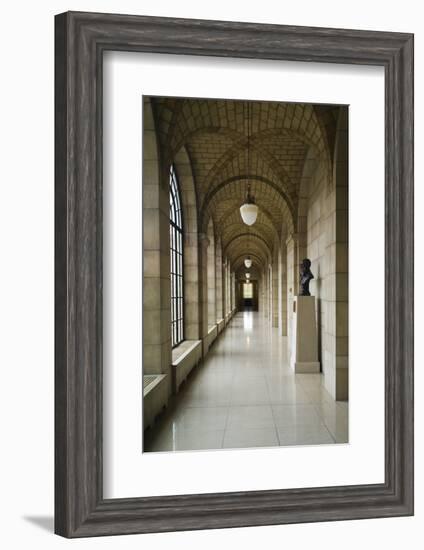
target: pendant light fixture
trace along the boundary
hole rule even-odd
[[[240,207],[240,211],[242,219],[245,224],[250,226],[254,224],[257,218],[258,212],[258,207],[255,203],[254,197],[250,193],[250,183],[249,181],[248,186],[247,196],[244,204]]]
[[[241,205],[240,209],[240,213],[243,221],[246,225],[250,226],[254,224],[257,218],[258,212],[258,207],[255,203],[255,199],[250,193],[250,181],[248,181],[246,201]],[[247,123],[248,127],[247,136],[247,175],[249,178],[250,168],[250,122],[250,102],[247,103],[248,108],[247,112],[248,114],[248,118]]]
[[[246,275],[245,276],[248,281],[250,278],[250,273],[248,272],[244,274]]]

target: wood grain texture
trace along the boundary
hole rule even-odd
[[[66,537],[77,537],[197,529],[233,527],[409,515],[413,514],[413,35],[401,33],[313,28],[273,25],[69,12],[56,16],[55,100],[55,232],[55,325],[55,532]],[[386,421],[385,440],[385,482],[381,484],[334,487],[103,500],[102,495],[102,56],[104,50],[115,50],[374,65],[385,67],[385,144],[386,162],[385,185],[385,318]]]

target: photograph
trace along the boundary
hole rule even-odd
[[[288,446],[349,444],[349,280],[348,105],[318,104],[213,98],[143,96],[143,165],[142,182],[143,206],[143,333],[142,337],[143,409],[143,452],[170,452]]]
[[[384,3],[357,0],[352,5],[331,0],[295,2],[197,1],[47,0],[41,3],[25,0],[2,4],[2,50],[0,199],[1,251],[0,344],[1,383],[1,539],[4,550],[204,550],[289,548],[309,550],[415,550],[423,546],[424,485],[420,467],[424,460],[424,374],[424,293],[418,290],[423,269],[424,146],[424,29],[421,3],[411,0]]]
[[[63,11],[55,16],[54,67],[54,373],[54,532],[68,538],[330,522],[388,518],[414,515],[414,34],[405,22],[403,31],[384,27],[379,16],[373,29],[341,26],[326,20],[314,28],[305,21],[291,24],[283,12],[266,23],[258,17],[245,22],[240,14],[227,20],[163,15]]]

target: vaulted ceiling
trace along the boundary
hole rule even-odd
[[[152,98],[157,130],[165,162],[170,163],[181,148],[185,147],[190,159],[195,186],[200,231],[205,231],[212,217],[216,236],[221,239],[223,250],[236,269],[243,263],[243,257],[250,252],[256,265],[264,264],[271,255],[275,240],[280,237],[283,230],[295,231],[300,187],[305,160],[310,150],[329,167],[332,161],[337,109],[333,106],[269,102],[172,98]],[[259,214],[255,224],[249,227],[242,222],[239,209],[246,196],[248,182],[259,209]]]

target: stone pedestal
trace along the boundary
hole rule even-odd
[[[320,364],[318,360],[318,345],[315,306],[315,296],[295,296],[293,300],[293,322],[290,364],[296,373],[320,373]]]

